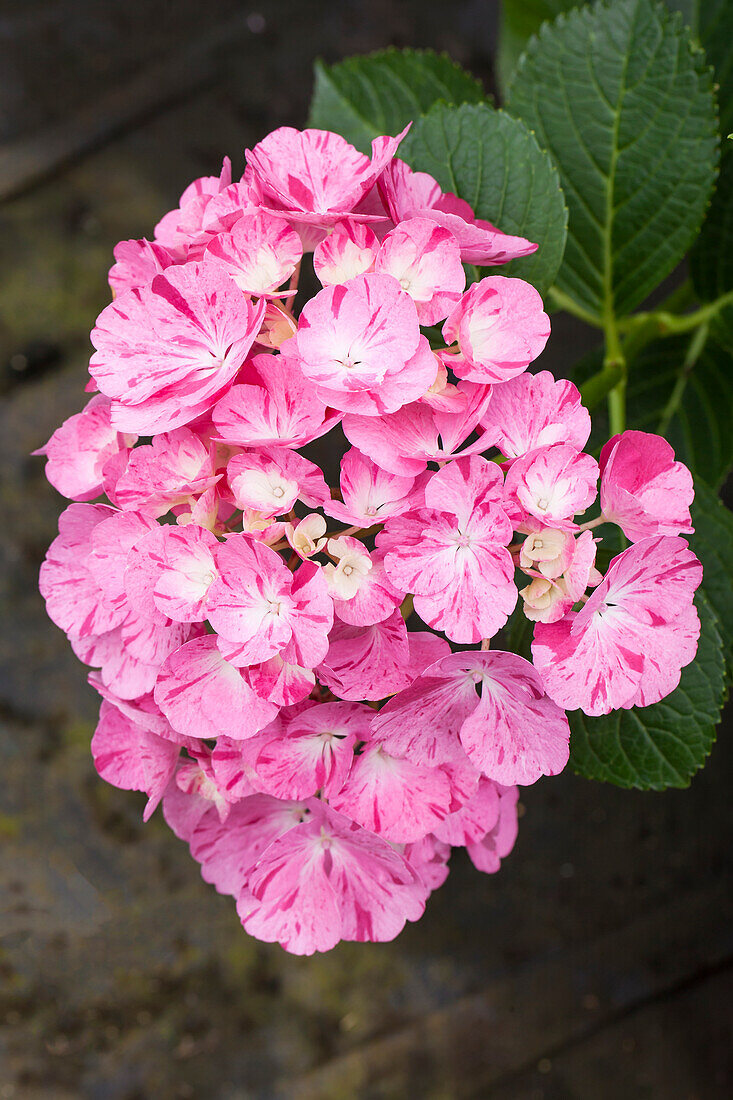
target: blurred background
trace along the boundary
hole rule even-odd
[[[326,956],[303,960],[247,938],[231,902],[203,883],[187,851],[158,818],[142,826],[143,797],[106,787],[94,772],[88,748],[98,701],[60,631],[45,618],[36,575],[64,503],[44,481],[42,460],[28,457],[60,422],[82,406],[91,326],[109,297],[106,275],[117,240],[147,235],[193,177],[217,172],[226,152],[241,173],[245,150],[278,124],[305,125],[315,57],[331,60],[393,44],[444,49],[492,88],[499,5],[487,0],[346,0],[255,5],[229,0],[4,0],[0,5],[0,403],[2,610],[0,645],[0,1100],[267,1100],[271,1098],[427,1100],[722,1100],[733,1095],[730,1014],[733,992],[730,868],[732,746],[724,735],[689,790],[646,795],[591,783],[569,774],[523,791],[519,841],[497,877],[480,876],[459,852],[447,883],[431,900],[425,918],[390,945],[343,944]],[[561,369],[585,350],[586,333],[568,318],[558,318],[542,366]]]

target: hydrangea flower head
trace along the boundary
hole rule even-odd
[[[496,266],[534,251],[537,244],[505,233],[395,156],[404,134],[376,138],[369,157],[332,132],[282,127],[254,145],[243,178],[232,180],[231,167],[194,181],[154,229],[154,238],[120,242],[109,276],[114,297],[94,326],[89,404],[59,427],[41,450],[50,482],[70,500],[39,575],[50,618],[66,633],[102,701],[90,751],[106,782],[144,795],[145,819],[161,804],[164,818],[216,889],[233,897],[245,931],[300,955],[327,950],[341,940],[388,941],[423,913],[429,894],[445,880],[453,847],[465,847],[477,870],[495,874],[517,839],[519,789],[560,773],[569,758],[568,709],[594,714],[656,702],[673,690],[696,649],[699,624],[692,600],[702,569],[681,535],[690,532],[691,477],[663,439],[631,430],[609,441],[598,462],[585,451],[591,423],[573,383],[528,369],[543,351],[551,326],[538,291],[526,281],[495,274],[466,285],[471,265]],[[533,663],[506,648],[510,615],[534,623]],[[603,523],[617,523],[633,543],[601,574]],[[321,289],[304,297],[299,273],[309,254]],[[588,520],[600,475],[600,517]]]

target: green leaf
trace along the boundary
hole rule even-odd
[[[567,214],[557,172],[524,123],[485,104],[452,107],[437,103],[428,114],[416,122],[401,147],[400,154],[413,168],[433,175],[444,190],[455,193],[471,205],[477,217],[488,220],[506,233],[522,236],[540,244],[537,253],[502,266],[501,274],[526,278],[543,294],[554,281],[561,262],[566,238]]]
[[[698,593],[696,601],[702,627],[697,656],[683,671],[678,688],[663,700],[648,707],[616,711],[606,716],[591,718],[578,711],[569,714],[571,729],[571,765],[576,772],[588,778],[609,782],[622,787],[659,790],[669,787],[686,787],[695,773],[703,766],[715,740],[715,729],[725,697],[724,659],[716,617],[705,595]]]
[[[529,39],[538,32],[544,22],[554,20],[559,14],[578,6],[578,0],[503,0],[501,7],[499,42],[496,58],[496,69],[498,84],[504,96],[520,57]]]
[[[733,586],[730,581],[733,576],[733,514],[725,506],[714,491],[699,478],[695,483],[695,499],[691,511],[695,533],[690,538],[690,545],[702,563],[704,572],[703,587],[717,614],[727,662],[729,677],[733,677]]]
[[[691,370],[685,375],[683,366],[690,336],[662,338],[649,345],[635,357],[630,369],[627,393],[627,427],[648,432],[657,432],[681,375],[684,379],[675,396],[676,408],[663,433],[675,450],[676,457],[690,467],[695,478],[701,478],[711,486],[719,487],[733,466],[733,435],[730,424],[730,411],[733,406],[733,375],[728,352],[713,339],[708,342]],[[597,452],[609,435],[608,417],[603,404],[593,409],[593,429],[588,449]],[[575,384],[581,385],[600,368],[603,353],[596,351],[588,355],[569,373]]]
[[[483,102],[485,94],[480,82],[445,55],[430,51],[400,50],[392,48],[366,56],[351,58],[329,67],[320,60],[315,63],[315,87],[309,115],[309,126],[338,132],[359,149],[369,154],[372,139],[383,134],[396,135],[411,121],[424,114],[439,100],[454,104]]]
[[[733,150],[728,150],[723,157],[719,179],[704,225],[690,255],[690,273],[696,293],[703,302],[710,302],[733,289]]]
[[[723,135],[727,134],[733,126],[733,0],[693,0],[697,13],[697,33],[707,56],[708,62],[713,65],[716,81],[719,86],[718,97],[720,112],[720,128]]]
[[[558,166],[570,214],[567,248],[557,286],[600,322],[613,313],[621,316],[636,307],[679,262],[697,234],[715,178],[718,153],[717,121],[711,76],[702,53],[693,46],[679,15],[672,16],[664,6],[651,0],[615,0],[569,12],[543,28],[522,56],[509,91],[509,110],[533,128],[541,145],[550,151]]]
[[[714,67],[716,81],[719,85],[720,131],[725,135],[733,125],[733,0],[666,0],[671,11],[679,11],[685,26],[689,27],[705,51],[708,62]],[[503,0],[499,42],[496,61],[498,81],[503,94],[509,86],[520,56],[531,37],[539,31],[543,22],[554,20],[558,15],[580,5],[574,0]]]

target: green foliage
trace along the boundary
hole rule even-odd
[[[704,224],[690,256],[690,273],[696,293],[703,302],[710,302],[733,289],[733,150],[728,150],[723,158],[719,180]]]
[[[685,369],[685,359],[691,338],[681,336],[656,341],[641,351],[630,366],[626,405],[628,427],[649,432],[659,432],[660,428],[675,450],[677,458],[689,466],[695,476],[716,487],[720,486],[733,465],[733,433],[729,424],[733,405],[733,378],[728,352],[713,340],[708,342],[691,369]],[[609,424],[603,406],[593,410],[593,428],[590,449],[598,450],[609,434]],[[582,384],[599,364],[599,356],[587,357],[571,375],[576,384]]]
[[[682,20],[705,51],[708,62],[714,67],[716,81],[719,85],[720,129],[724,135],[733,127],[733,0],[667,0],[668,9],[680,12]],[[543,22],[554,20],[560,13],[581,5],[576,0],[503,0],[500,38],[497,56],[497,71],[500,86],[504,92],[508,87],[520,56],[531,37],[539,31]]]
[[[570,214],[567,248],[557,284],[575,303],[602,322],[612,314],[620,317],[638,305],[682,259],[700,225],[716,174],[718,138],[712,80],[702,53],[693,47],[680,19],[652,0],[616,0],[569,12],[532,39],[518,66],[509,93],[509,110],[533,128],[541,145],[550,151],[558,167]]]
[[[715,729],[725,696],[725,667],[717,620],[705,595],[698,594],[696,601],[702,627],[698,652],[694,661],[683,670],[678,688],[664,700],[647,707],[616,711],[606,716],[591,718],[578,711],[569,715],[571,727],[571,765],[576,772],[588,778],[610,782],[622,787],[659,790],[669,787],[686,787],[695,773],[703,766],[715,740]]]
[[[433,175],[444,189],[457,194],[471,205],[477,217],[489,220],[504,232],[525,237],[540,244],[537,253],[501,267],[501,273],[525,278],[544,293],[554,281],[562,259],[566,235],[567,214],[557,172],[548,155],[541,150],[533,136],[522,122],[485,104],[453,107],[437,103],[426,116],[417,120],[402,146],[401,155],[413,168]]]
[[[372,139],[380,135],[398,133],[411,121],[425,113],[439,100],[455,104],[480,102],[486,97],[481,84],[446,55],[427,51],[401,50],[392,48],[363,57],[355,57],[331,66],[317,60],[315,67],[315,85],[309,118],[309,126],[337,131],[363,152],[369,153]]]
[[[695,533],[690,538],[690,545],[703,564],[704,576],[703,587],[717,615],[727,663],[729,679],[733,679],[733,584],[733,515],[724,505],[713,490],[698,478],[695,485],[695,500],[691,511]]]

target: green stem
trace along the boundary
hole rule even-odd
[[[709,323],[703,323],[693,335],[681,369],[667,403],[661,415],[657,429],[657,434],[665,436],[670,424],[680,405],[691,372],[705,346],[709,332]]]
[[[733,290],[687,314],[676,314],[664,309],[636,314],[622,322],[618,328],[632,338],[636,337],[638,332],[650,331],[652,339],[661,336],[677,335],[692,331],[713,320],[722,309],[729,305],[733,305]]]
[[[607,310],[604,327],[606,346],[604,361],[604,373],[613,374],[619,378],[608,393],[608,401],[610,432],[612,436],[622,433],[625,429],[626,413],[626,358],[619,339],[616,321],[611,304]]]
[[[547,293],[547,299],[550,306],[564,311],[592,326],[597,327],[602,327],[602,321],[597,315],[577,304],[574,299],[563,291],[556,287],[552,287]]]

